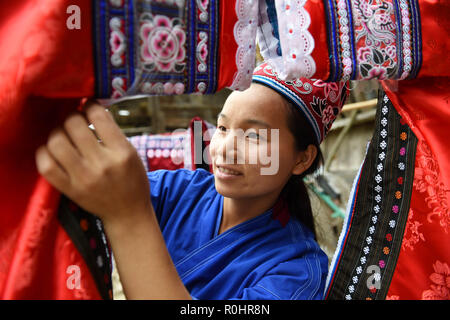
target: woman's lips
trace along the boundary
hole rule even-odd
[[[222,166],[218,165],[216,165],[216,176],[218,176],[220,178],[224,178],[224,179],[228,178],[228,179],[237,177],[242,176],[242,173],[229,167]]]

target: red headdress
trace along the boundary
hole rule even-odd
[[[285,81],[281,80],[269,64],[263,63],[254,70],[252,81],[258,83],[268,86],[279,93],[295,106],[299,107],[312,127],[318,142],[321,143],[327,134],[343,105],[348,95],[348,89],[345,82],[325,82],[321,80],[317,80],[302,78],[296,79],[292,81]]]

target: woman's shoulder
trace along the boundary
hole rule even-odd
[[[328,257],[322,249],[316,239],[313,232],[300,221],[297,219],[291,218],[288,224],[286,229],[290,234],[290,238],[297,250],[297,254],[302,258],[308,257],[310,258],[317,259],[326,264],[328,263]]]

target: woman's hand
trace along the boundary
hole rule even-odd
[[[92,102],[87,102],[85,116],[81,113],[74,113],[65,120],[63,127],[55,129],[49,136],[47,144],[39,147],[36,153],[36,162],[39,173],[51,184],[88,212],[95,214],[102,219],[105,224],[118,221],[121,223],[134,220],[133,215],[144,212],[150,212],[151,204],[149,184],[144,167],[135,149],[128,141],[110,114],[105,108]],[[89,122],[93,125],[100,142],[89,127]]]

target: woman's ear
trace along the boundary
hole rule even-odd
[[[318,152],[317,147],[312,144],[310,144],[306,149],[306,150],[299,152],[297,159],[296,165],[293,169],[292,174],[297,175],[299,175],[306,171],[312,164],[314,161],[316,157]]]

